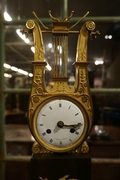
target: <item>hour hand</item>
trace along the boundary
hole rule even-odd
[[[66,127],[71,127],[75,128],[81,126],[83,125],[81,123],[73,124],[68,125],[70,124],[64,124],[64,122],[62,121],[58,121],[57,125],[59,128]]]

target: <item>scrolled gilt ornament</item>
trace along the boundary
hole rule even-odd
[[[86,92],[87,86],[86,87],[87,82],[83,83],[80,83],[78,90],[78,91],[80,94],[84,94]]]
[[[72,179],[68,179],[69,175],[65,175],[64,177],[58,179],[61,180],[68,180],[66,179],[71,180],[78,180],[73,178]]]
[[[34,154],[43,153],[51,153],[49,154],[54,153],[46,149],[41,145],[39,144],[35,141],[32,147],[32,151]]]
[[[70,152],[72,153],[78,153],[85,154],[89,152],[89,147],[86,141],[85,141],[81,144],[83,145],[81,145],[74,150]]]
[[[86,141],[84,142],[83,143],[81,147],[81,152],[84,153],[88,153],[89,151],[89,147]]]
[[[55,82],[53,87],[47,86],[46,89],[48,93],[58,93],[56,92],[61,93],[73,93],[74,92],[74,88],[72,85],[70,88],[66,82]]]
[[[38,87],[37,89],[36,87],[36,91],[35,89],[36,94],[41,95],[43,94],[43,88],[42,87]]]
[[[38,85],[34,80],[32,86],[35,87],[39,86]]]
[[[41,150],[41,149],[37,142],[34,142],[33,146],[32,147],[32,152],[34,152],[36,154],[40,152]]]
[[[39,177],[40,180],[49,180],[47,178],[43,179],[42,177]]]
[[[32,97],[32,99],[34,103],[38,103],[40,99],[39,96],[35,95]]]
[[[40,96],[35,94],[33,94],[30,98],[30,107],[32,108],[29,108],[29,116],[30,118],[33,114],[35,108],[40,101]]]
[[[61,180],[68,180],[66,179],[71,180],[79,180],[77,179],[71,178],[73,179],[68,179],[69,175],[65,175],[64,177],[58,179]],[[41,180],[48,180],[48,178],[45,178],[45,179],[41,177],[38,178]]]
[[[83,95],[81,99],[83,103],[86,103],[88,101],[89,97],[88,95]]]
[[[35,26],[35,22],[32,20],[28,20],[26,24],[26,27],[29,29],[33,29]]]
[[[89,31],[93,31],[95,28],[95,23],[93,21],[90,21],[86,22],[86,27]]]

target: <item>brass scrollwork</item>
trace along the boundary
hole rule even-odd
[[[71,178],[73,179],[68,179],[69,175],[66,175],[61,178],[58,179],[61,180],[77,180],[79,179]],[[48,178],[45,178],[39,177],[40,180],[48,180]]]

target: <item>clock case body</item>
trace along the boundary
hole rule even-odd
[[[73,86],[69,86],[68,83],[68,77],[53,77],[53,83],[54,83],[52,87],[48,85],[47,87],[45,84],[45,79],[44,74],[46,63],[44,60],[44,48],[42,36],[42,31],[38,23],[32,20],[28,20],[26,24],[27,28],[33,33],[34,39],[35,52],[34,57],[34,61],[32,62],[34,66],[33,79],[30,96],[28,114],[29,126],[31,133],[35,139],[36,141],[34,144],[32,149],[33,153],[42,153],[65,152],[69,152],[86,153],[90,150],[86,142],[86,140],[91,130],[93,121],[93,113],[92,102],[88,77],[87,67],[89,63],[87,61],[87,47],[88,35],[95,35],[96,33],[92,31],[95,29],[95,23],[90,21],[84,24],[79,32],[78,37],[77,47],[76,54],[76,60],[74,64],[76,73],[75,78],[75,82]],[[66,99],[73,102],[82,110],[85,120],[85,129],[84,133],[78,143],[71,146],[63,149],[59,148],[56,148],[52,149],[48,144],[41,142],[36,132],[36,114],[40,106],[41,106],[52,99],[53,100],[57,98]],[[53,35],[61,33],[61,30],[57,29],[57,33],[55,27],[52,31]],[[63,33],[68,35],[69,31],[64,30]]]
[[[31,180],[40,180],[38,179],[45,180],[90,180],[91,178],[91,159],[88,154],[81,154],[77,153],[73,154],[69,153],[70,154],[63,153],[65,154],[47,154],[46,156],[42,154],[33,154],[30,161],[31,165]]]

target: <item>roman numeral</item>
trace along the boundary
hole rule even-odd
[[[47,116],[45,114],[41,114],[43,116]]]
[[[49,106],[49,109],[52,110],[52,108],[53,107]]]
[[[62,107],[62,103],[59,103],[59,107]]]
[[[43,124],[38,124],[41,126],[43,126]]]
[[[42,133],[43,136],[47,135],[46,134],[46,132]]]
[[[75,116],[76,116],[80,113],[76,113]]]
[[[50,143],[54,142],[53,141],[53,139],[50,139]]]
[[[62,145],[62,141],[60,141],[60,145]]]
[[[75,132],[76,135],[79,135],[79,132]]]
[[[70,105],[68,109],[72,108],[71,107]]]

